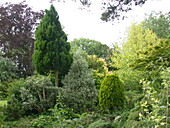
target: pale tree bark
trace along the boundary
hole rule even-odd
[[[58,87],[59,85],[59,83],[58,80],[59,82],[58,77],[58,71],[55,71],[55,86]]]

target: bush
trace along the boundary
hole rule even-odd
[[[10,87],[9,87],[7,91],[8,96],[7,100],[8,98],[8,102],[12,97],[14,97],[19,100],[22,100],[20,99],[21,91],[20,93],[20,88],[24,87],[24,84],[25,80],[21,78],[22,79],[19,79],[10,83],[9,84]]]
[[[40,76],[32,76],[30,77],[29,77],[25,80],[21,79],[12,83],[11,82],[11,86],[8,90],[8,102],[6,110],[6,114],[7,118],[13,119],[17,119],[24,115],[28,115],[31,113],[38,113],[47,111],[50,108],[54,107],[54,106],[56,102],[57,88],[53,85],[48,77]]]
[[[81,54],[80,51],[76,51],[78,52],[74,54],[74,60],[72,64],[69,72],[65,77],[62,82],[63,83],[63,87],[61,91],[60,101],[61,103],[66,105],[69,108],[74,109],[74,112],[78,113],[82,113],[87,111],[91,111],[96,107],[94,107],[97,101],[97,91],[95,85],[95,84],[91,70],[89,69],[86,60],[79,54]]]
[[[27,111],[34,111],[40,113],[40,112],[44,112],[50,108],[52,108],[55,104],[57,92],[57,88],[55,87],[54,86],[48,77],[40,76],[32,76],[27,78],[24,84],[24,87],[20,88],[20,92],[21,94],[20,96],[22,103],[23,108]]]
[[[13,95],[10,100],[9,100],[6,108],[4,113],[5,117],[5,121],[6,120],[10,121],[17,120],[22,117],[25,113],[24,109],[22,107],[22,103],[17,99],[16,99],[14,95]]]
[[[53,121],[52,116],[44,115],[40,115],[39,117],[31,122],[31,124],[30,128],[53,128],[52,123]]]
[[[13,82],[13,79],[17,78],[17,73],[18,69],[16,65],[15,66],[14,62],[7,58],[4,58],[0,57],[0,99],[5,99],[7,96],[7,90],[10,85],[9,84],[12,80]]]
[[[14,62],[7,58],[4,58],[0,57],[0,82],[2,82],[6,81],[10,79],[17,78],[17,71],[18,69]]]
[[[117,75],[113,74],[111,75],[109,75],[105,77],[102,83],[99,93],[99,103],[100,107],[104,110],[109,110],[120,109],[124,108],[125,103],[126,99],[125,98],[124,86],[122,82],[120,80]]]
[[[25,83],[24,79],[20,79],[16,81],[15,81],[11,83],[10,82],[10,87],[8,88],[8,92],[7,105],[4,112],[5,118],[5,120],[10,120],[8,121],[15,120],[16,120],[23,116],[25,113],[25,112],[22,107],[20,95],[21,95],[20,90],[20,88],[24,86],[24,81]]]

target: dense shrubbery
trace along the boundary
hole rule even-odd
[[[51,22],[46,26],[48,31],[44,30],[38,34],[38,37],[43,37],[44,32],[49,35],[42,39],[46,41],[45,46],[43,40],[37,48],[43,47],[46,57],[41,56],[42,54],[37,54],[41,59],[37,61],[37,65],[41,64],[41,68],[48,77],[37,74],[26,78],[18,78],[16,74],[19,71],[20,76],[27,76],[28,69],[18,70],[13,62],[6,58],[0,58],[0,128],[20,128],[24,127],[37,128],[51,128],[55,127],[62,128],[133,128],[137,127],[142,128],[152,127],[159,128],[170,127],[170,118],[169,108],[170,94],[169,90],[170,80],[170,41],[167,36],[164,36],[165,31],[161,28],[159,28],[160,32],[156,30],[156,35],[151,30],[146,28],[151,23],[147,20],[147,25],[141,25],[133,24],[128,34],[127,41],[120,47],[114,47],[113,54],[110,53],[111,49],[95,41],[81,39],[72,44],[72,52],[74,52],[74,60],[70,69],[68,58],[62,53],[65,51],[69,52],[70,46],[68,44],[65,48],[60,46],[64,40],[64,43],[67,39],[65,34],[60,39],[58,38],[52,41],[49,37],[51,36],[51,32],[57,33],[57,35],[62,35],[63,31],[61,33],[52,27]],[[151,17],[153,28],[151,27],[152,30],[161,25],[169,31],[167,18],[160,16],[157,20],[153,19],[157,17]],[[108,75],[108,65],[110,64],[115,67],[116,71],[110,68]],[[54,82],[58,83],[62,82],[63,86],[55,87]],[[59,47],[59,49],[51,45],[50,48],[48,42],[52,43],[54,41],[55,46]],[[80,47],[88,53],[86,53],[79,49],[80,50],[74,51]],[[69,68],[69,72],[63,80],[64,75]],[[15,56],[11,57],[20,60],[20,56]],[[0,46],[0,54],[3,54],[2,50],[2,46]],[[47,19],[54,19],[49,14]],[[57,71],[50,68],[50,66],[54,66]],[[110,56],[112,55],[112,65],[110,62]],[[159,39],[157,35],[162,38],[167,38],[165,39]],[[20,49],[16,49],[16,51],[20,51]],[[47,52],[48,48],[51,52]],[[53,55],[57,58],[52,57]],[[47,69],[49,69],[47,74]]]
[[[7,58],[4,58],[0,57],[0,82],[8,81],[10,79],[16,78],[17,76],[17,69],[18,71],[17,67],[14,62]]]
[[[18,69],[14,62],[7,58],[4,58],[0,57],[0,99],[3,99],[7,97],[7,90],[10,85],[9,86],[10,81],[11,83],[13,79],[17,78],[17,73]]]
[[[113,110],[121,109],[124,108],[126,99],[125,96],[124,87],[123,83],[122,83],[117,75],[113,74],[111,75],[106,76],[106,77],[103,81],[100,89],[99,96],[99,103],[100,107],[104,110],[108,110],[107,109],[112,111]]]
[[[8,90],[8,95],[9,93],[8,100],[8,104],[6,110],[6,114],[11,120],[13,116],[14,119],[17,119],[24,115],[28,115],[33,112],[36,113],[44,112],[53,107],[55,104],[57,92],[57,88],[55,88],[48,77],[40,76],[31,76],[33,77],[29,77],[25,80],[21,79],[12,83],[11,82],[11,86]]]

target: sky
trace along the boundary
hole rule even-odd
[[[99,41],[104,44],[108,44],[106,45],[111,46],[116,42],[117,42],[121,43],[126,36],[127,35],[127,31],[131,24],[135,22],[139,23],[144,19],[145,15],[145,14],[149,14],[153,11],[159,12],[160,11],[164,12],[168,12],[170,11],[169,7],[170,3],[170,0],[148,0],[142,7],[136,6],[138,7],[133,7],[132,11],[129,11],[126,15],[129,17],[124,20],[107,22],[100,21],[100,17],[102,12],[101,7],[101,1],[103,0],[92,0],[92,3],[89,12],[89,9],[81,9],[82,6],[77,2],[77,3],[70,0],[65,0],[66,1],[65,3],[61,2],[55,2],[53,3],[58,13],[60,18],[59,19],[63,27],[65,32],[68,36],[68,41],[73,41],[76,37],[77,39],[82,38],[86,38],[95,40]],[[49,1],[51,0],[26,0],[26,3],[36,11],[48,9],[50,8],[50,4]],[[22,0],[0,0],[0,4],[7,2],[18,3],[24,1]]]

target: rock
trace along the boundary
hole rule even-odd
[[[116,123],[121,117],[122,116],[117,116],[116,118],[115,116],[114,123]]]

